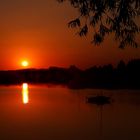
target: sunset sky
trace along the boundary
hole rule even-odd
[[[91,37],[90,33],[87,37],[81,38],[75,34],[77,30],[69,29],[66,24],[77,15],[77,11],[70,6],[66,3],[60,4],[55,0],[1,0],[0,3],[0,69],[3,70],[14,69],[18,69],[22,68],[21,63],[24,59],[25,60],[29,61],[29,68],[47,68],[51,66],[69,67],[71,65],[75,65],[83,69],[87,68],[94,65],[101,65],[111,63],[115,65],[122,59],[125,61],[136,58],[140,58],[140,49],[135,49],[129,47],[123,50],[118,48],[116,42],[110,37],[106,39],[104,43],[99,46],[94,46],[91,42]]]

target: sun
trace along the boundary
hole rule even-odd
[[[25,60],[21,62],[21,64],[23,67],[27,67],[29,64],[30,63],[26,60]]]

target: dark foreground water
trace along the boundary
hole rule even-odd
[[[62,87],[57,87],[37,86],[30,86],[29,84],[29,89],[25,95],[23,93],[22,87],[18,86],[14,87],[0,87],[0,140],[140,140],[140,91],[138,90],[135,91],[131,90],[96,90],[92,89],[78,90],[72,90]],[[100,106],[85,103],[85,97],[90,95],[97,95],[101,93],[101,91],[103,95],[111,96],[112,100],[112,103],[108,105]]]

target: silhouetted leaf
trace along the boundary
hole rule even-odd
[[[96,45],[99,45],[102,41],[103,43],[103,38],[104,40],[103,35],[102,37],[99,33],[95,33],[94,36],[94,38],[92,42],[93,43]]]
[[[86,36],[88,32],[88,28],[86,24],[84,27],[82,27],[78,34],[81,36]]]
[[[102,24],[101,24],[99,29],[99,33],[103,36],[105,36],[105,35],[110,33],[111,30]]]
[[[68,23],[68,27],[74,28],[72,27],[78,27],[76,26],[80,27],[80,21],[77,17],[77,19],[73,20]]]

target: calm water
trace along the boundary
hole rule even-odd
[[[20,86],[0,87],[0,140],[140,140],[140,91],[126,90],[96,90],[92,89],[78,90],[72,90],[62,87],[58,87],[36,86],[30,85],[28,90],[25,84],[25,90]],[[91,104],[87,104],[85,101],[85,97],[87,96],[100,94],[102,91],[104,95],[111,96],[112,100],[113,100],[111,104],[102,106],[99,106]]]

